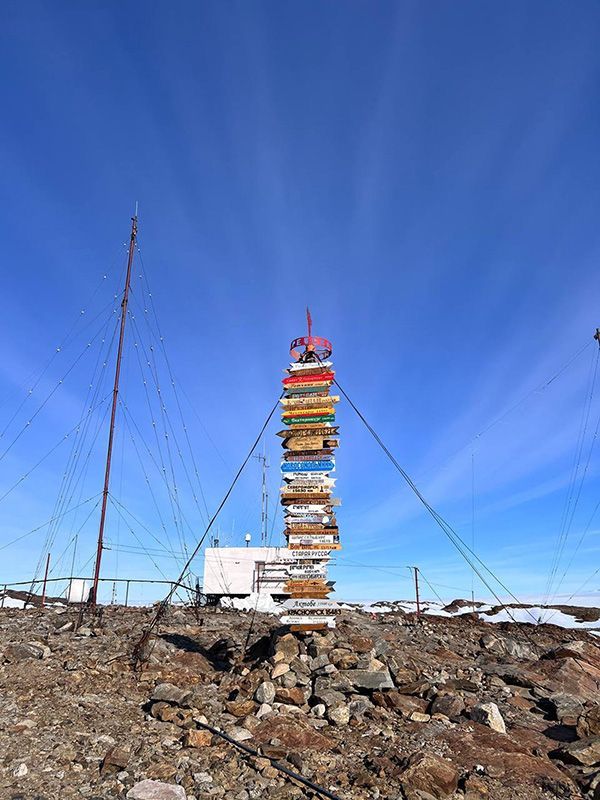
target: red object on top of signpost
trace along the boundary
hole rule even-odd
[[[304,353],[313,352],[316,356],[315,360],[318,364],[319,360],[323,361],[328,359],[332,352],[332,345],[330,341],[322,337],[312,335],[312,320],[309,309],[307,307],[307,324],[308,332],[307,336],[299,337],[292,341],[290,347],[290,356],[298,361],[303,354],[296,348],[304,347]]]

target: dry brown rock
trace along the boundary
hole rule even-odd
[[[206,730],[202,729],[191,729],[186,731],[183,742],[186,747],[200,748],[210,746],[212,742],[213,734]]]
[[[285,717],[274,717],[263,721],[254,731],[254,737],[258,743],[267,743],[274,739],[279,740],[285,749],[304,750],[329,750],[333,744],[330,739],[317,731],[302,716],[293,718]]]
[[[418,753],[410,757],[408,766],[401,776],[401,783],[407,800],[421,800],[422,796],[421,792],[425,792],[437,800],[442,800],[453,794],[457,788],[459,775],[457,769],[451,762],[430,753]]]
[[[297,687],[290,688],[278,687],[275,694],[275,700],[282,703],[300,706],[304,705],[306,701],[304,692],[301,688]]]

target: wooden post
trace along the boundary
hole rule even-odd
[[[47,557],[45,571],[43,583],[41,603],[41,608],[45,607],[47,584],[50,560],[51,555],[48,552]]]
[[[0,607],[4,608],[5,603],[5,599],[7,590],[7,584],[4,585],[4,586],[1,604]]]

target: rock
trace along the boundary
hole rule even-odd
[[[506,727],[502,716],[496,704],[492,702],[478,704],[473,707],[470,712],[470,718],[500,733],[506,733]]]
[[[298,687],[292,688],[278,688],[276,691],[275,698],[278,702],[297,706],[301,706],[305,704],[306,700],[303,690]]]
[[[405,716],[409,717],[413,712],[424,713],[428,710],[428,702],[420,698],[403,695],[396,691],[390,691],[388,692],[377,692],[373,693],[372,698],[373,704],[382,707],[393,709]]]
[[[327,689],[320,691],[315,691],[311,699],[318,704],[323,704],[328,708],[343,705],[346,701],[345,695],[332,689]]]
[[[16,778],[21,778],[27,775],[29,771],[27,765],[24,763],[20,763],[13,771],[13,776]]]
[[[288,663],[295,657],[299,655],[299,645],[297,639],[291,632],[280,637],[275,643],[274,649],[276,653],[281,654],[286,662]]]
[[[272,705],[266,703],[262,703],[259,708],[255,715],[258,720],[272,713],[273,709]]]
[[[128,792],[126,796],[129,800],[186,800],[187,796],[183,787],[154,780],[143,780],[132,787]]]
[[[227,712],[238,718],[242,718],[254,713],[256,709],[256,704],[253,700],[241,698],[243,699],[228,701],[225,705]]]
[[[358,696],[351,700],[348,706],[350,712],[350,716],[356,718],[360,718],[368,711],[373,708],[373,704],[364,696]]]
[[[329,654],[329,661],[340,670],[346,670],[355,668],[358,663],[358,658],[357,654],[349,650],[339,648],[335,648]]]
[[[186,747],[198,748],[210,746],[212,742],[213,735],[210,731],[202,729],[190,729],[185,732],[183,743]]]
[[[563,745],[555,752],[557,758],[567,763],[583,765],[587,767],[600,764],[600,736],[596,736]]]
[[[252,732],[245,728],[236,726],[227,731],[227,733],[230,737],[236,741],[241,742],[253,738]]]
[[[330,664],[329,655],[326,653],[324,653],[311,659],[310,666],[311,671],[316,671]]]
[[[576,728],[578,736],[583,737],[595,736],[600,735],[600,705],[594,705],[584,710],[578,719],[576,724]]]
[[[453,721],[457,721],[465,707],[463,699],[460,696],[452,694],[440,694],[435,698],[431,704],[430,711],[431,715],[437,714],[441,714]]]
[[[328,718],[331,723],[337,726],[343,726],[347,725],[350,719],[350,711],[347,705],[341,705],[343,706],[338,706],[329,710],[328,714]]]
[[[37,642],[31,642],[27,643],[14,643],[8,644],[4,651],[3,657],[6,662],[13,663],[29,659],[41,659],[50,655],[50,649],[46,646]]]
[[[374,645],[373,640],[368,637],[364,636],[359,636],[358,635],[350,637],[350,643],[354,652],[360,654],[369,653],[373,649]]]
[[[430,753],[419,753],[410,757],[408,765],[401,776],[401,783],[407,800],[420,800],[424,797],[432,797],[438,800],[442,800],[452,795],[456,791],[458,783],[458,772],[452,763],[440,757]]]
[[[129,762],[130,756],[130,750],[123,747],[112,747],[105,755],[101,765],[101,770],[102,774],[113,772],[118,772],[126,768]]]
[[[578,699],[565,693],[556,693],[551,696],[548,701],[554,715],[555,719],[564,725],[575,726],[583,711],[583,703]]]
[[[281,663],[276,664],[272,672],[271,676],[273,680],[281,676],[286,674],[290,669],[288,664],[284,662],[279,662]]]
[[[319,719],[324,718],[326,713],[326,708],[325,704],[321,703],[317,703],[311,710],[311,714]]]
[[[161,683],[156,686],[152,694],[150,699],[154,701],[162,701],[183,707],[187,707],[192,695],[191,691],[182,689],[170,683]]]
[[[394,685],[388,670],[382,671],[373,671],[354,669],[340,672],[340,677],[347,679],[355,689],[370,691],[374,691],[384,689],[393,689]]]
[[[258,686],[254,695],[257,702],[261,704],[272,704],[275,698],[276,690],[275,684],[269,681],[265,681]]]
[[[416,711],[412,711],[409,716],[409,720],[414,722],[425,723],[430,721],[431,717],[429,714],[424,713]]]
[[[287,749],[300,750],[317,750],[327,753],[332,746],[331,740],[314,729],[304,716],[297,716],[292,717],[276,716],[263,720],[254,732],[255,740],[262,744],[271,742],[275,739],[279,741],[280,745]],[[262,751],[266,753],[264,746]]]

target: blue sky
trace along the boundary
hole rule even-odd
[[[276,398],[290,340],[304,331],[304,307],[310,303],[316,332],[333,340],[338,379],[437,508],[470,544],[475,501],[474,548],[518,596],[543,595],[568,496],[575,507],[558,574],[567,567],[583,530],[588,529],[559,590],[569,595],[600,565],[600,514],[587,525],[598,498],[599,454],[592,450],[582,487],[569,490],[574,462],[584,469],[600,408],[594,391],[580,453],[577,442],[597,349],[591,337],[600,320],[599,150],[600,7],[592,2],[275,3],[5,3],[0,41],[0,100],[2,104],[0,254],[4,267],[3,343],[0,367],[0,420],[5,427],[36,375],[79,316],[72,341],[56,356],[0,442],[9,445],[110,312],[105,309],[121,279],[129,221],[136,199],[140,204],[140,249],[173,372],[189,398],[181,401],[207,505],[214,509]],[[346,599],[408,596],[407,564],[418,564],[443,598],[470,592],[471,572],[405,486],[347,405],[339,404],[342,439],[337,468],[343,548],[333,575]],[[0,487],[7,491],[79,420],[102,333],[0,463]],[[6,543],[51,518],[69,450],[68,439],[0,503],[0,541]],[[121,419],[112,491],[140,524],[164,537],[128,432]],[[259,527],[260,466],[253,460],[220,519],[221,539],[233,544]],[[70,543],[79,527],[77,563],[83,569],[93,551],[97,515],[90,504],[58,525],[53,553],[59,574],[68,564]],[[112,508],[107,535],[122,549],[106,552],[106,575],[157,575],[148,556],[123,551],[137,541]],[[0,551],[0,580],[26,580],[38,562],[47,527]],[[123,398],[150,441],[152,431],[136,357],[134,332],[125,352]],[[99,435],[72,503],[101,491],[103,437]],[[202,515],[182,474],[178,488],[192,531],[203,531]],[[272,497],[278,493],[276,421],[266,437]],[[140,332],[145,329],[143,291],[136,266],[134,292]],[[156,561],[169,578],[178,572],[173,558]],[[159,510],[170,505],[156,477]],[[569,366],[546,389],[539,388],[570,361]],[[169,397],[169,413],[178,421],[176,399]],[[149,534],[138,526],[135,532],[147,546]],[[598,593],[599,575],[584,588]],[[490,594],[475,580],[476,595]]]

